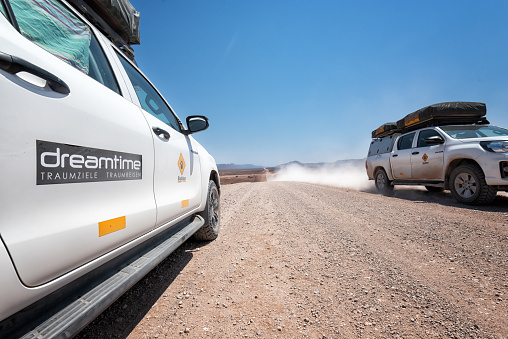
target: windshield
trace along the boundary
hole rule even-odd
[[[440,130],[441,129],[451,137],[457,139],[463,139],[476,138],[489,137],[508,136],[508,130],[501,128],[493,126],[483,125],[471,125],[469,126],[440,126]]]

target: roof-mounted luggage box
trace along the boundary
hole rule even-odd
[[[134,62],[134,51],[129,45],[140,44],[140,39],[139,24],[140,14],[132,5],[128,0],[66,0],[81,13],[95,26],[119,48],[123,50],[126,55]]]
[[[397,128],[397,124],[394,122],[390,122],[382,125],[372,132],[372,138],[381,138],[392,134],[396,132]]]
[[[428,106],[409,114],[405,117],[397,122],[397,128],[405,133],[414,130],[425,127],[455,124],[488,124],[488,122],[484,116],[486,115],[486,106],[484,103],[472,102],[446,102]]]

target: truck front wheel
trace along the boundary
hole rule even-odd
[[[487,185],[483,171],[477,164],[465,164],[459,166],[452,171],[449,184],[450,190],[454,198],[461,203],[471,205],[478,205],[491,203],[495,198],[497,191],[495,188]]]
[[[393,187],[390,182],[384,169],[378,169],[375,173],[375,185],[378,191],[384,195],[388,195],[392,193],[393,191]]]

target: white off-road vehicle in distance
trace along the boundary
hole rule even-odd
[[[200,240],[213,240],[218,236],[220,212],[219,196],[220,182],[215,159],[190,135],[208,128],[208,118],[196,115],[187,117],[185,127],[159,92],[135,65],[130,44],[139,42],[138,14],[127,0],[0,0],[0,99],[2,121],[0,130],[0,338],[20,337],[33,338],[71,337],[192,235]]]
[[[372,132],[373,140],[370,145],[368,156],[366,160],[366,168],[369,179],[374,180],[377,189],[386,195],[392,192],[394,185],[423,185],[430,191],[450,190],[454,198],[461,203],[474,205],[487,204],[493,201],[498,191],[508,191],[508,130],[490,125],[485,117],[486,107],[484,103],[466,102],[448,102],[428,106],[410,114],[395,123],[387,123]]]

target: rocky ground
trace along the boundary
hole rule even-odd
[[[78,338],[118,337],[141,338],[374,338],[508,338],[508,197],[500,195],[491,207],[469,207],[456,203],[448,193],[432,193],[412,188],[397,188],[393,197],[385,197],[375,193],[302,183],[276,182],[256,182],[222,186],[222,226],[219,238],[209,243],[188,241],[79,334]]]

